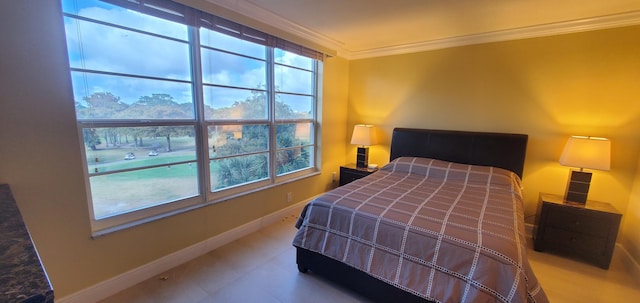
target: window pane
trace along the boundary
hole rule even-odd
[[[91,192],[95,219],[99,219],[140,209],[158,205],[189,197],[199,195],[197,165],[188,164],[172,165],[164,167],[146,169],[114,174],[90,177]]]
[[[274,51],[274,61],[277,63],[291,66],[309,70],[313,70],[313,64],[314,60],[310,58],[302,56],[282,50],[275,48]]]
[[[188,44],[158,37],[86,21],[78,20],[66,17],[65,22],[65,28],[67,35],[68,53],[71,67],[93,70],[163,78],[169,79],[190,80],[190,57]]]
[[[90,174],[107,172],[125,169],[139,168],[162,164],[169,164],[180,162],[196,160],[196,147],[194,126],[150,126],[148,127],[89,128],[83,129],[83,137],[85,145],[88,166]]]
[[[252,89],[265,89],[266,83],[266,62],[227,53],[201,48],[202,64],[203,82],[207,84],[213,84],[238,87],[242,87]]]
[[[77,117],[77,119],[84,119],[194,119],[194,109],[191,88],[191,84],[138,78],[103,75],[84,72],[71,72]]]
[[[256,119],[265,120],[268,116],[268,105],[266,95],[264,91],[241,89],[226,88],[220,87],[204,86],[203,88],[205,107],[205,117],[207,120],[222,119],[230,119],[234,120],[243,119]]]
[[[268,141],[269,135],[269,128],[267,124],[261,125],[235,125],[213,126],[209,126],[209,159],[232,156],[264,151],[268,151],[269,145]]]
[[[62,4],[63,12],[85,17],[90,19],[99,20],[118,25],[143,30],[149,32],[184,40],[188,40],[188,34],[187,27],[181,24],[169,21],[116,6],[101,1],[93,0],[62,0]],[[102,37],[97,35],[96,40]]]
[[[210,161],[211,181],[211,187],[214,191],[238,185],[264,180],[268,178],[268,153],[234,157]]]
[[[313,165],[312,161],[313,157],[313,147],[309,146],[307,147],[303,147],[291,148],[283,150],[279,150],[276,155],[277,159],[277,175],[281,175],[298,170],[311,167]]]
[[[276,93],[276,119],[310,119],[314,117],[313,112],[314,98],[311,96],[305,96],[285,94],[281,93]]]
[[[222,49],[227,51],[244,55],[261,59],[266,59],[266,47],[264,46],[240,39],[222,34],[205,28],[200,28],[200,41],[202,45],[208,46],[213,48]]]
[[[280,65],[275,65],[275,80],[276,91],[280,92],[284,92],[304,94],[312,95],[314,93],[313,76],[312,72],[301,70]]]
[[[311,123],[298,123],[294,124],[278,124],[276,129],[277,143],[277,148],[283,148],[311,144],[313,137],[313,128]]]

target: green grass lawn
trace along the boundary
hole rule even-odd
[[[99,218],[135,210],[181,199],[199,194],[197,164],[180,164],[107,175],[91,177],[91,186],[95,216]]]
[[[169,202],[181,199],[199,194],[198,175],[194,138],[184,137],[171,138],[172,152],[166,152],[166,138],[156,138],[143,140],[144,146],[136,146],[132,143],[108,148],[100,146],[95,150],[87,149],[86,154],[89,173],[100,172],[100,173],[125,169],[140,168],[140,170],[111,174],[90,177],[92,195],[95,217],[100,218]],[[124,160],[125,154],[134,153],[137,157],[132,160]],[[158,151],[158,156],[149,156],[148,153],[153,150]],[[190,163],[176,165],[175,162],[194,161]],[[164,164],[165,166],[150,168],[145,167]]]
[[[148,153],[153,150],[157,151],[161,155],[167,152],[167,143],[165,138],[152,138],[144,140],[142,146],[136,146],[132,143],[123,144],[118,146],[110,146],[108,147],[104,144],[98,145],[96,150],[86,149],[87,162],[89,165],[109,163],[124,160],[124,156],[128,153],[134,153],[137,158],[144,158],[148,157]],[[176,137],[171,139],[172,152],[175,152],[189,150],[195,150],[196,146],[194,137]]]
[[[162,164],[171,164],[176,162],[191,161],[196,161],[195,142],[194,138],[186,137],[177,137],[171,139],[172,152],[166,152],[166,138],[156,138],[144,140],[144,146],[136,146],[132,143],[108,148],[106,148],[100,144],[96,150],[87,149],[86,154],[89,173],[101,172],[106,172],[123,169],[138,168]],[[132,160],[124,160],[124,158],[129,152],[135,154],[136,158]],[[149,156],[149,151],[154,151],[158,152],[158,156]]]
[[[135,168],[165,164],[170,165],[177,162],[192,161],[196,161],[195,151],[182,151],[180,152],[174,152],[170,154],[163,154],[153,157],[145,155],[132,160],[121,160],[109,163],[101,164],[94,164],[89,167],[89,172],[94,173],[97,167],[99,172],[105,172],[124,169]]]

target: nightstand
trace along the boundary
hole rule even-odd
[[[358,167],[354,164],[348,164],[340,167],[340,175],[339,186],[342,186],[351,182],[369,175],[370,174],[377,171],[377,169],[361,168]]]
[[[534,251],[556,251],[572,257],[576,257],[605,269],[609,268],[622,215],[609,203],[588,200],[585,205],[576,204],[564,201],[562,196],[550,194],[540,193],[536,221],[537,229],[534,240]]]

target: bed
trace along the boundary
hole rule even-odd
[[[299,271],[305,273],[309,271],[360,293],[376,302],[544,302],[548,301],[527,260],[521,183],[528,135],[397,128],[393,130],[389,163],[374,173],[319,196],[305,206],[297,223],[298,231],[293,241]]]

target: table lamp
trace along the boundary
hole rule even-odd
[[[568,140],[565,146],[559,161],[561,165],[579,168],[579,170],[571,169],[570,176],[565,195],[565,200],[582,204],[586,203],[592,175],[591,172],[584,171],[584,169],[606,170],[610,170],[610,140],[604,138],[580,136],[571,136]]]
[[[374,130],[373,125],[356,124],[354,128],[351,140],[351,144],[360,145],[357,150],[356,167],[364,168],[368,167],[368,147],[377,143],[377,138]]]

